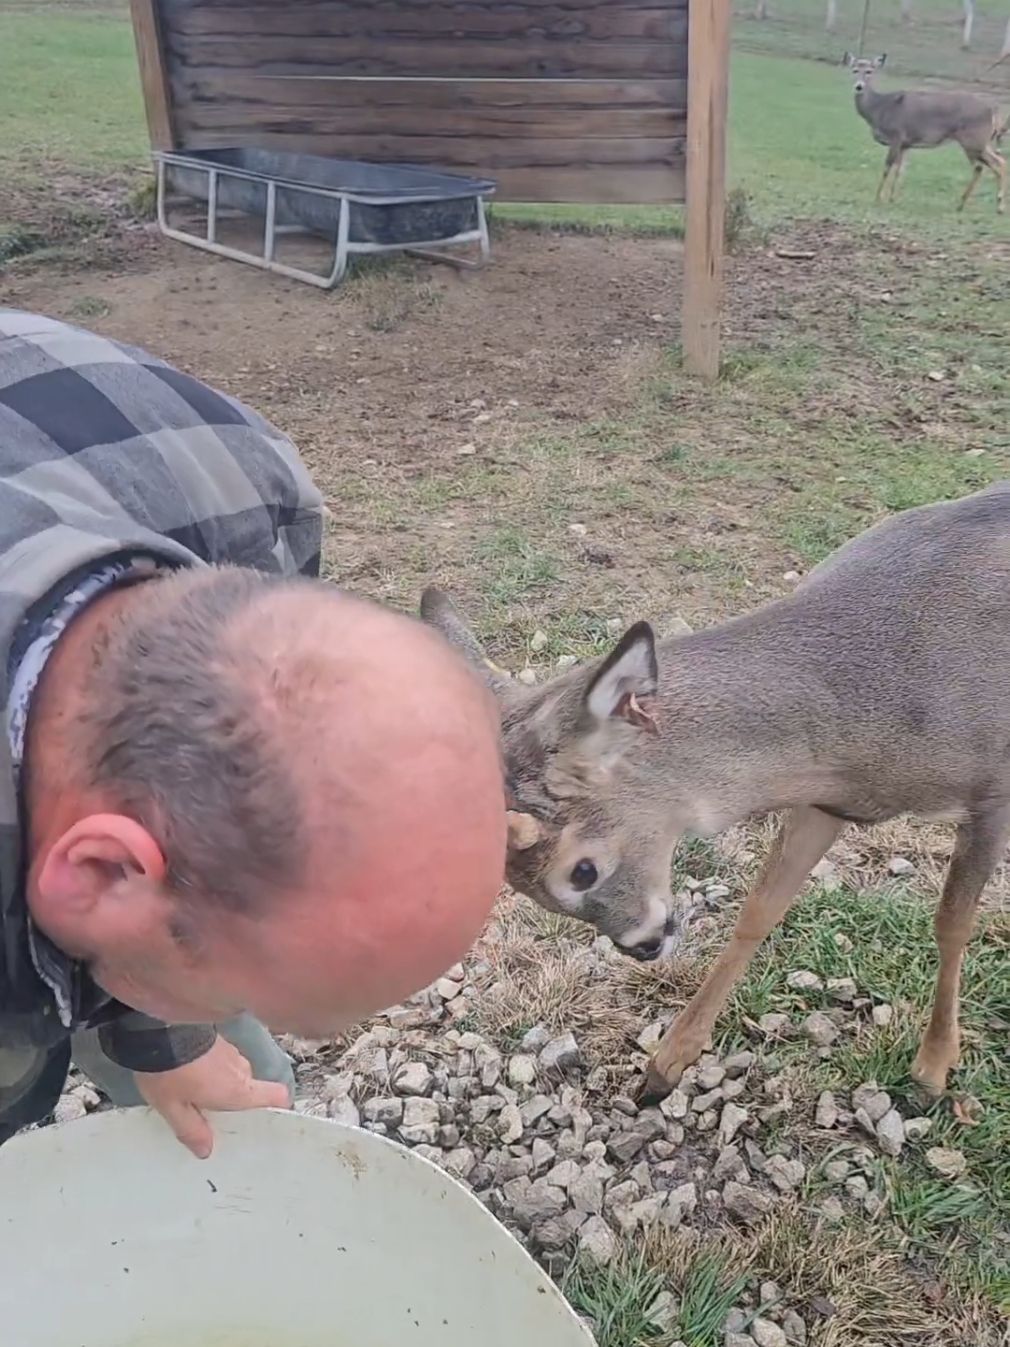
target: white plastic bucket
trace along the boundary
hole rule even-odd
[[[216,1150],[208,1161],[195,1160],[147,1109],[108,1112],[20,1135],[0,1148],[0,1336],[5,1347],[551,1347],[593,1347],[593,1340],[552,1283],[515,1240],[461,1184],[410,1151],[372,1133],[289,1112],[263,1111],[215,1116]]]

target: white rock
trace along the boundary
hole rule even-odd
[[[839,1112],[834,1096],[831,1092],[826,1091],[819,1094],[815,1112],[815,1126],[826,1129],[833,1128],[837,1123]]]
[[[422,1062],[407,1062],[393,1073],[392,1084],[394,1091],[400,1095],[422,1096],[428,1094],[431,1090],[433,1082],[432,1073],[428,1066]]]
[[[749,1334],[730,1331],[725,1334],[723,1342],[723,1347],[755,1347],[755,1341]]]
[[[463,1146],[453,1149],[446,1153],[442,1162],[445,1169],[450,1173],[462,1180],[466,1180],[477,1164],[476,1157],[470,1148]]]
[[[518,681],[524,685],[529,686],[535,685],[537,681],[537,676],[535,670],[529,667],[524,667],[517,675]]]
[[[657,1022],[650,1025],[639,1034],[636,1040],[637,1044],[645,1053],[650,1053],[655,1049],[665,1030],[662,1022]]]
[[[738,1183],[734,1181],[728,1181],[723,1188],[723,1201],[727,1210],[748,1225],[755,1224],[771,1211],[773,1204],[772,1198],[755,1187]]]
[[[837,1040],[839,1033],[838,1028],[832,1020],[822,1012],[816,1010],[804,1020],[802,1028],[806,1037],[817,1046],[822,1047],[828,1046]]]
[[[437,1140],[440,1121],[440,1108],[436,1101],[421,1097],[408,1097],[404,1103],[403,1120],[400,1126],[400,1135],[407,1144],[425,1144],[434,1145]]]
[[[673,1120],[679,1120],[686,1116],[690,1108],[690,1101],[687,1095],[680,1089],[675,1089],[660,1102],[659,1108],[664,1117]]]
[[[893,1008],[890,1004],[884,1003],[873,1006],[871,1013],[873,1023],[876,1027],[881,1028],[888,1026],[891,1022],[893,1018]]]
[[[845,1215],[844,1207],[838,1198],[834,1196],[830,1196],[822,1202],[820,1209],[825,1220],[831,1224],[836,1224],[840,1222],[844,1219]]]
[[[699,1070],[697,1078],[699,1087],[702,1091],[712,1091],[722,1084],[726,1076],[725,1068],[717,1063]]]
[[[796,1159],[789,1159],[780,1155],[772,1155],[767,1158],[765,1169],[766,1175],[775,1186],[784,1193],[790,1192],[801,1184],[805,1176],[805,1167],[802,1162]]]
[[[537,1077],[537,1063],[534,1057],[522,1054],[516,1054],[509,1059],[508,1066],[508,1077],[510,1084],[517,1088],[527,1087],[533,1084]]]
[[[896,1109],[890,1108],[876,1125],[878,1143],[883,1154],[895,1158],[899,1156],[904,1144],[905,1138],[904,1123],[900,1114]]]
[[[564,1071],[580,1066],[583,1060],[581,1051],[573,1033],[569,1031],[546,1044],[539,1054],[540,1065],[547,1070]]]
[[[532,653],[539,653],[547,647],[549,639],[546,633],[541,630],[536,630],[531,637],[529,645]]]
[[[551,1037],[550,1033],[544,1025],[538,1024],[529,1029],[523,1036],[519,1046],[521,1053],[536,1054],[549,1042]]]
[[[915,865],[908,859],[901,856],[893,856],[888,863],[888,871],[893,876],[900,877],[909,876],[915,872]]]
[[[698,1201],[697,1189],[694,1182],[687,1182],[670,1191],[661,1217],[663,1224],[671,1228],[677,1228],[685,1217],[689,1217],[696,1209]]]
[[[728,1146],[733,1140],[742,1125],[749,1120],[748,1110],[730,1102],[724,1105],[719,1123],[718,1142],[720,1149]]]
[[[435,982],[434,987],[435,992],[445,1001],[452,1001],[462,990],[462,984],[454,980],[447,977],[442,977]]]
[[[361,1122],[359,1110],[355,1103],[348,1095],[333,1098],[328,1104],[328,1116],[334,1121],[350,1127],[359,1127]]]
[[[839,877],[837,867],[832,861],[823,857],[811,870],[811,877],[827,889],[839,887]]]
[[[851,1002],[858,996],[858,986],[852,978],[844,977],[827,979],[827,989],[832,998],[841,1002]]]
[[[824,983],[820,976],[811,971],[801,969],[789,973],[786,979],[786,984],[789,988],[800,991],[813,991],[823,989]]]
[[[507,1145],[515,1143],[521,1139],[523,1132],[523,1124],[520,1110],[517,1104],[508,1104],[502,1109],[499,1119],[498,1127],[503,1144]]]
[[[789,1016],[783,1013],[769,1012],[761,1016],[758,1021],[758,1028],[765,1035],[769,1037],[777,1037],[782,1035],[787,1029],[790,1023]]]
[[[750,1325],[750,1333],[758,1347],[788,1347],[787,1339],[784,1331],[779,1325],[768,1319],[757,1317]]]
[[[599,1214],[591,1214],[578,1232],[578,1246],[580,1253],[598,1267],[605,1267],[612,1261],[617,1251],[617,1239],[614,1233]]]
[[[723,1063],[727,1078],[735,1079],[745,1075],[755,1061],[755,1054],[747,1049],[727,1057]]]
[[[557,669],[561,671],[571,668],[577,664],[577,657],[570,654],[564,654],[558,657],[556,664]]]
[[[84,1101],[70,1094],[64,1094],[58,1101],[53,1111],[55,1123],[64,1123],[84,1117],[87,1111]]]
[[[801,1316],[794,1309],[787,1309],[782,1317],[782,1325],[787,1343],[794,1347],[806,1347],[807,1339],[807,1331],[805,1323]]]
[[[917,1116],[904,1121],[904,1132],[906,1141],[912,1142],[920,1140],[931,1130],[933,1123],[929,1117]]]
[[[889,1095],[878,1087],[875,1081],[870,1081],[854,1089],[852,1096],[853,1110],[863,1109],[875,1126],[891,1108],[892,1102]]]
[[[574,536],[582,537],[586,536],[588,532],[588,527],[585,523],[575,522],[568,525],[569,530]]]
[[[952,1180],[960,1177],[967,1171],[967,1160],[963,1153],[955,1149],[939,1147],[933,1147],[926,1151],[925,1159],[928,1165],[942,1177]]]

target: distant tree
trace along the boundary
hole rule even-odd
[[[966,50],[970,48],[972,36],[975,14],[975,0],[963,0],[964,20],[961,47]]]
[[[902,21],[908,23],[912,22],[914,10],[914,0],[900,0],[900,14]]]
[[[756,0],[754,12],[754,18],[758,20],[764,20],[768,18],[767,7],[767,0]]]
[[[825,27],[827,32],[832,33],[835,29],[837,21],[837,0],[827,0],[827,7]]]
[[[998,59],[1001,61],[1010,56],[1010,18],[1008,18],[1002,45]]]

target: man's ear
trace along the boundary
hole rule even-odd
[[[658,667],[653,629],[647,622],[638,622],[630,628],[595,672],[584,693],[584,709],[590,719],[598,723],[619,719],[655,734],[658,730],[653,703],[658,687]]]
[[[41,902],[48,907],[81,912],[91,909],[110,888],[123,878],[133,875],[157,884],[164,883],[167,867],[160,846],[142,824],[127,816],[115,814],[94,814],[79,820],[63,833],[47,850],[35,875],[33,887]]]

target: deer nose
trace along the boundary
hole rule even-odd
[[[620,944],[616,942],[616,947],[629,956],[644,962],[653,961],[660,957],[669,946],[669,938],[676,933],[678,927],[675,915],[671,913],[667,918],[662,930],[656,935],[629,945]]]
[[[623,952],[640,961],[653,961],[658,958],[662,951],[665,940],[665,932],[656,937],[631,946],[618,946]]]

